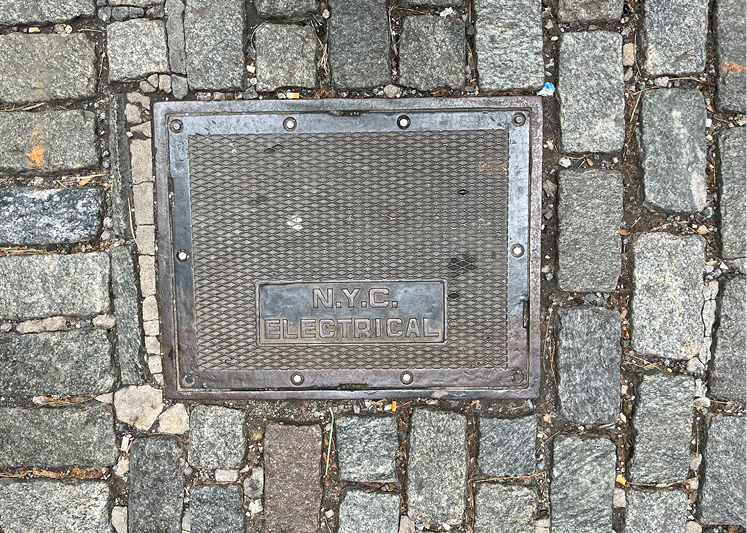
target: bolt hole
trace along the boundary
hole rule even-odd
[[[405,371],[400,375],[400,379],[403,384],[408,385],[412,383],[414,378],[413,374],[411,372]]]
[[[411,122],[410,118],[406,115],[402,115],[397,118],[397,124],[400,129],[404,130],[408,128],[410,126]]]
[[[520,126],[524,124],[526,120],[526,117],[521,113],[517,113],[513,115],[513,122],[515,125]]]
[[[172,120],[170,124],[170,128],[172,132],[177,133],[181,132],[183,129],[183,125],[182,121],[178,120]]]
[[[291,377],[291,383],[296,386],[300,386],[304,381],[304,376],[300,373],[293,373]]]
[[[182,381],[183,385],[187,387],[191,387],[195,385],[196,381],[196,377],[190,374],[185,374],[187,375],[183,376]]]
[[[186,262],[188,260],[189,256],[189,255],[186,250],[179,250],[176,255],[178,261],[182,262]]]
[[[458,194],[461,195],[466,195],[468,193],[467,189],[463,188],[462,188],[458,190]]]
[[[292,131],[296,129],[297,123],[296,119],[292,117],[288,117],[284,119],[283,124],[284,129],[288,131]]]
[[[520,244],[514,244],[511,248],[511,253],[514,257],[518,258],[524,255],[524,247]]]

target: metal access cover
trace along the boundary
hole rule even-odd
[[[167,391],[174,398],[329,398],[423,396],[446,397],[536,397],[539,385],[539,236],[542,103],[535,97],[501,98],[160,103],[155,106],[160,297]]]

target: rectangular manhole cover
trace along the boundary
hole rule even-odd
[[[155,106],[160,303],[162,309],[167,393],[177,398],[331,398],[419,396],[450,397],[533,397],[539,388],[539,236],[541,165],[541,101],[533,97],[456,99],[348,100],[160,103]]]

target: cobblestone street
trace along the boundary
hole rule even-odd
[[[742,0],[50,0],[0,0],[0,533],[412,533],[425,530],[483,533],[745,533],[747,525],[747,308],[746,1]],[[459,400],[437,397],[366,400],[172,400],[166,396],[157,246],[155,104],[178,101],[346,99],[479,98],[489,95],[541,97],[543,112],[541,247],[541,384],[539,398]]]

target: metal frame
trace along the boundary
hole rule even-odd
[[[159,280],[165,386],[168,397],[178,399],[334,399],[398,397],[477,398],[513,398],[536,397],[539,393],[540,371],[539,292],[541,198],[542,104],[540,97],[481,97],[451,99],[345,100],[335,99],[300,101],[162,102],[154,104]],[[420,371],[408,368],[380,370],[345,370],[345,384],[366,383],[366,390],[319,388],[341,380],[329,380],[329,371],[304,371],[304,387],[295,386],[289,381],[292,371],[207,371],[196,375],[188,372],[196,366],[196,333],[194,321],[193,268],[190,261],[174,261],[175,251],[186,251],[191,258],[191,214],[189,209],[171,210],[174,203],[189,205],[187,136],[194,133],[312,133],[321,118],[333,123],[336,131],[364,131],[356,118],[363,112],[391,125],[401,113],[418,114],[419,118],[409,126],[413,129],[434,130],[439,125],[432,120],[440,112],[449,111],[452,117],[459,116],[460,127],[477,129],[481,115],[495,121],[496,113],[476,114],[476,110],[493,111],[510,111],[524,118],[524,122],[503,119],[502,126],[509,130],[509,198],[528,198],[529,202],[509,203],[511,221],[508,239],[509,246],[519,242],[524,246],[525,254],[508,260],[509,298],[521,294],[508,309],[508,350],[522,366],[509,369],[510,376],[500,369],[428,370]],[[468,383],[485,382],[486,378],[504,383],[503,387],[468,387]],[[393,377],[410,372],[414,385],[394,384]],[[292,132],[284,130],[282,118],[291,114],[298,121]],[[266,391],[268,383],[287,385]],[[193,346],[192,354],[178,346]],[[175,305],[176,298],[191,305]],[[308,113],[314,113],[314,121],[306,120]],[[278,115],[278,120],[268,120],[267,115]],[[428,388],[417,387],[428,380]],[[525,310],[524,302],[528,302],[528,317]],[[464,385],[453,387],[455,381]]]

